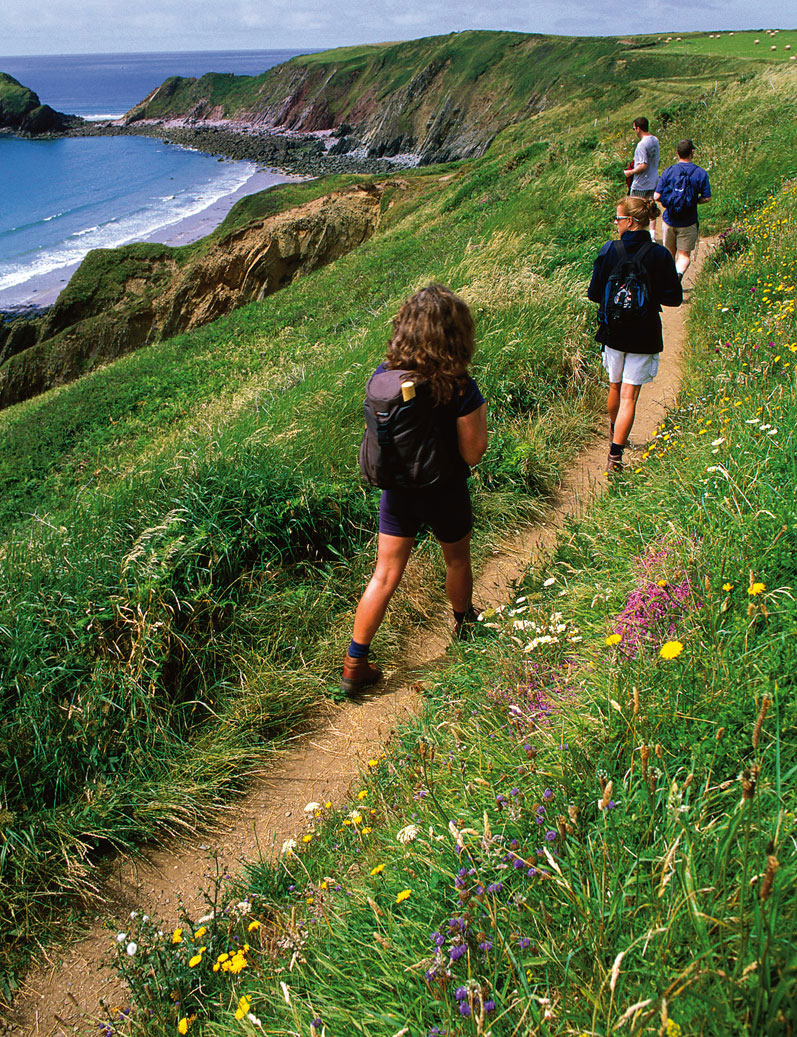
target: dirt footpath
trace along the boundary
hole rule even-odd
[[[0,1023],[0,1034],[17,1037],[56,1037],[93,1032],[103,1015],[101,1003],[123,1007],[128,1000],[113,971],[103,964],[111,946],[110,931],[124,931],[131,910],[144,911],[171,923],[177,920],[179,901],[195,916],[205,912],[202,891],[210,886],[209,852],[217,851],[222,869],[234,872],[242,861],[269,854],[302,829],[305,805],[312,801],[343,803],[361,768],[384,746],[397,722],[417,709],[416,671],[442,660],[449,640],[449,618],[447,614],[408,646],[403,667],[386,672],[386,678],[373,692],[357,700],[330,706],[327,714],[265,773],[244,799],[235,801],[213,831],[150,854],[146,860],[120,859],[102,888],[107,908],[96,919],[89,937],[51,954],[43,965],[31,971],[16,1003],[14,1017]],[[479,574],[473,599],[483,606],[504,604],[526,569],[549,556],[566,518],[580,516],[591,500],[607,486],[608,420],[606,437],[594,440],[577,458],[551,500],[544,519],[521,531],[515,538],[496,549]],[[690,295],[689,287],[700,265],[697,261],[685,275],[685,306],[663,311],[665,349],[655,383],[641,390],[630,447],[626,454],[631,468],[675,400],[680,384],[680,360],[684,342],[684,323]],[[701,245],[702,260],[708,247]]]

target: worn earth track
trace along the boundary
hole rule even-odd
[[[264,774],[244,799],[236,801],[213,829],[154,852],[143,859],[119,859],[102,886],[106,905],[86,939],[48,953],[42,964],[29,973],[11,1018],[0,1024],[0,1034],[16,1037],[55,1037],[96,1032],[97,1020],[103,1018],[101,1003],[123,1006],[127,999],[112,970],[104,962],[110,947],[109,931],[123,930],[131,910],[143,910],[170,923],[176,921],[179,902],[195,917],[204,913],[203,891],[210,885],[211,852],[216,853],[224,871],[233,872],[242,861],[267,855],[302,828],[305,804],[312,801],[343,802],[362,766],[387,742],[394,727],[418,708],[417,680],[423,670],[442,661],[449,640],[448,617],[442,617],[430,628],[424,629],[406,649],[402,663],[369,696],[328,708],[326,715]],[[503,604],[526,569],[549,557],[566,519],[580,516],[593,498],[606,487],[607,438],[598,438],[578,455],[540,522],[531,525],[493,551],[478,576],[474,599],[483,606]],[[686,312],[700,256],[685,277],[685,307],[663,311],[665,349],[656,382],[642,390],[627,458],[633,463],[672,404],[679,389]]]

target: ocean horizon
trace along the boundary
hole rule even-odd
[[[4,204],[0,209],[0,308],[40,304],[44,281],[62,287],[67,277],[57,278],[58,272],[71,271],[93,248],[110,248],[142,240],[170,241],[170,231],[177,223],[217,207],[219,220],[225,213],[220,201],[261,187],[256,163],[223,161],[188,148],[145,137],[73,137],[37,141],[0,134],[0,181],[3,185]],[[296,51],[172,52],[149,54],[78,55],[0,58],[0,69],[31,89],[56,110],[88,119],[119,118],[171,75],[200,76],[210,71],[254,76],[296,55]],[[274,173],[273,182],[286,179]]]

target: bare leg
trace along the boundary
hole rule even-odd
[[[620,403],[615,422],[614,441],[618,446],[626,446],[634,420],[636,404],[642,386],[622,383],[620,394]]]
[[[676,268],[679,274],[683,276],[690,265],[691,261],[691,257],[690,252],[688,252],[677,250],[675,258],[676,258]]]
[[[621,383],[610,382],[608,397],[608,415],[612,426],[615,426],[620,405],[621,395]]]
[[[446,593],[454,612],[465,612],[472,605],[473,577],[470,556],[470,550],[471,532],[455,543],[440,543],[446,567]]]
[[[364,592],[356,610],[353,633],[353,639],[360,644],[370,644],[384,617],[388,604],[402,577],[414,543],[414,538],[398,537],[380,533],[378,537],[378,551],[375,571]]]

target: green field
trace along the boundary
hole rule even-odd
[[[757,31],[724,31],[720,33],[694,33],[657,37],[657,46],[673,53],[773,61],[797,60],[797,29],[762,29]]]
[[[11,995],[29,953],[89,895],[95,868],[107,853],[190,830],[246,786],[250,775],[334,689],[353,613],[372,555],[377,500],[355,476],[364,379],[382,355],[393,315],[407,294],[431,279],[448,283],[469,301],[477,318],[476,378],[490,402],[491,447],[474,481],[479,553],[536,513],[581,445],[603,424],[603,392],[586,289],[592,258],[611,230],[636,116],[646,111],[667,155],[684,135],[696,140],[713,185],[703,232],[732,231],[719,264],[696,290],[688,390],[643,472],[633,473],[566,541],[549,574],[530,573],[526,590],[538,626],[559,610],[584,641],[571,658],[564,644],[539,660],[549,688],[567,669],[579,674],[553,724],[514,730],[509,687],[532,686],[526,652],[505,620],[441,680],[430,681],[429,713],[370,777],[374,841],[367,844],[335,813],[298,864],[251,872],[260,920],[287,927],[299,886],[311,934],[288,1011],[267,954],[253,956],[239,981],[212,966],[240,932],[218,922],[199,970],[148,930],[141,933],[142,958],[125,963],[135,988],[132,1029],[167,1034],[194,1013],[193,1033],[248,1032],[233,1016],[244,993],[275,1032],[358,1033],[475,1033],[473,1017],[494,999],[493,1034],[530,1033],[554,1005],[559,1033],[606,1033],[635,1002],[649,998],[657,1013],[682,989],[684,1033],[777,1033],[793,1002],[793,910],[785,894],[794,876],[793,606],[794,310],[795,78],[788,67],[756,70],[719,54],[680,64],[638,48],[617,66],[621,105],[578,62],[565,66],[551,106],[505,127],[482,159],[402,173],[387,196],[381,230],[360,249],[268,298],[190,334],[151,345],[73,383],[0,413],[0,708],[0,936],[5,996]],[[570,802],[583,811],[577,846],[554,862],[541,900],[480,900],[478,926],[449,982],[431,983],[415,965],[436,953],[428,934],[459,908],[451,853],[429,870],[430,848],[396,850],[395,833],[418,816],[446,839],[448,818],[484,836],[487,822],[508,847],[530,841],[548,787],[562,816],[566,841]],[[630,660],[604,644],[635,590],[653,573],[672,587],[689,579],[688,603],[671,617],[685,654],[667,668],[655,652]],[[376,645],[382,662],[443,606],[433,591],[427,601],[398,595]],[[314,925],[307,892],[346,867],[348,897],[329,903],[334,932]],[[737,774],[761,766],[761,794],[747,812],[737,810]],[[440,562],[433,542],[418,550],[419,583],[437,587]],[[772,900],[747,891],[765,875],[768,841],[780,867]],[[672,783],[700,803],[689,828],[671,806]],[[284,204],[272,193],[232,212],[230,225]],[[642,741],[656,755],[657,783],[638,784]],[[623,789],[610,816],[597,810],[601,780]],[[751,755],[750,731],[765,696],[775,703]],[[664,949],[654,970],[642,950],[649,930]],[[529,768],[521,801],[509,805],[519,768]],[[461,67],[471,68],[480,41],[469,38]],[[382,904],[377,941],[368,896]],[[634,686],[644,698],[645,730],[634,706]],[[716,1027],[700,1004],[717,1005]],[[434,766],[419,745],[436,745]],[[488,851],[473,868],[497,864]]]

